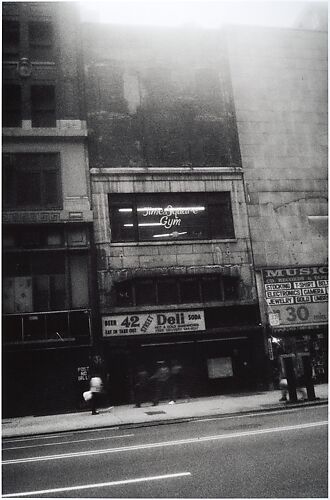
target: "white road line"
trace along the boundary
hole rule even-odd
[[[128,437],[132,437],[135,435],[133,434],[124,434],[122,435],[103,437],[85,439],[66,441],[64,441],[52,443],[44,443],[32,445],[18,446],[11,447],[5,448],[2,449],[3,452],[10,450],[14,450],[32,448],[41,447],[52,446],[63,445],[67,444],[78,443],[94,441],[112,439],[123,438]]]
[[[247,413],[239,415],[230,415],[214,417],[208,417],[196,419],[191,420],[189,423],[198,423],[208,421],[222,420],[233,419],[240,419],[248,417],[271,416],[279,413],[283,414],[284,409],[279,409],[279,410],[259,412],[255,413]],[[297,408],[285,409],[285,414],[299,411],[304,410],[315,410],[315,406],[310,406],[302,408]],[[325,404],[324,407],[329,405]]]
[[[54,493],[73,491],[88,489],[100,488],[113,486],[130,484],[150,481],[154,481],[166,479],[170,479],[192,475],[190,472],[183,472],[181,473],[170,474],[164,475],[154,476],[131,479],[101,483],[68,487],[59,488],[43,490],[35,491],[6,494],[2,495],[2,498],[7,497],[17,497],[34,495]]]
[[[192,438],[170,441],[134,445],[123,447],[78,452],[63,454],[52,455],[36,457],[30,457],[18,459],[6,460],[2,461],[2,465],[9,465],[23,463],[45,461],[70,458],[85,457],[96,455],[142,450],[164,447],[183,445],[228,439],[261,435],[277,432],[291,431],[328,425],[328,420],[317,422],[302,424],[279,427],[276,427],[259,430],[217,435],[202,437]]]
[[[48,439],[52,439],[61,435],[66,435],[64,436],[72,435],[76,435],[81,433],[85,433],[104,432],[109,431],[109,428],[105,427],[94,429],[82,429],[71,431],[60,431],[56,433],[44,435],[37,434],[33,436],[28,436],[13,438],[15,437],[9,438],[3,437],[3,441],[7,443],[13,442],[26,441],[37,440]],[[119,430],[119,427],[111,427],[111,431]]]

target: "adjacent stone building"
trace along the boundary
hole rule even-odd
[[[327,54],[327,23],[318,22],[312,25],[314,29],[302,29],[310,26],[312,12],[308,11],[308,17],[302,15],[299,29],[287,29],[242,27],[227,29],[226,35],[228,40],[230,68],[246,191],[247,206],[262,319],[270,337],[281,339],[286,351],[309,352],[312,356],[315,379],[327,379],[328,323],[328,248],[327,244],[328,172]]]
[[[3,174],[3,302],[2,338],[3,342],[3,379],[2,391],[4,416],[32,414],[78,408],[81,403],[81,390],[88,377],[89,358],[92,341],[93,299],[97,294],[91,294],[93,279],[91,253],[92,227],[88,162],[86,143],[87,136],[82,89],[79,36],[79,22],[75,5],[65,2],[4,2],[3,7],[3,98],[2,102],[3,148],[2,170]]]

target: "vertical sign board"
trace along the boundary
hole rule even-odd
[[[328,320],[328,266],[312,266],[310,267],[295,267],[263,269],[263,276],[265,300],[267,305],[268,318],[270,326],[274,328],[289,327],[297,327],[327,324]]]

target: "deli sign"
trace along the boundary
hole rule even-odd
[[[268,318],[270,326],[274,328],[291,327],[326,324],[328,320],[328,266],[312,266],[310,267],[296,267],[265,269],[263,271],[263,276],[265,300],[267,305]]]
[[[102,317],[102,332],[104,337],[137,335],[150,334],[157,334],[176,333],[194,331],[205,330],[204,310],[192,310],[190,311],[172,311],[144,313],[136,313],[121,315],[111,315]]]

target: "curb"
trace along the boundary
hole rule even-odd
[[[172,425],[200,420],[204,420],[212,418],[217,419],[232,417],[252,415],[256,415],[260,413],[270,413],[278,411],[285,411],[297,408],[320,406],[324,406],[328,404],[328,399],[317,398],[315,401],[298,402],[292,403],[288,402],[278,406],[273,405],[269,407],[223,413],[214,413],[206,415],[181,417],[176,417],[167,419],[141,422],[122,423],[110,425],[106,424],[80,428],[81,427],[62,430],[56,430],[24,434],[24,432],[10,436],[2,436],[2,440],[38,436],[45,436],[55,434],[62,434],[83,431],[92,431],[96,429],[105,429],[122,428],[127,429],[149,427],[163,425]]]
[[[296,408],[318,406],[324,406],[328,404],[328,399],[325,400],[312,401],[297,403],[289,403],[289,402],[282,406],[272,406],[268,408],[262,408],[232,412],[224,413],[214,413],[206,415],[173,418],[166,420],[157,420],[150,422],[120,424],[115,426],[109,426],[109,428],[114,427],[128,428],[147,427],[161,425],[174,424],[188,422],[198,420],[205,420],[211,418],[219,418],[217,419],[241,416],[262,413],[270,413],[278,411],[285,411]]]

